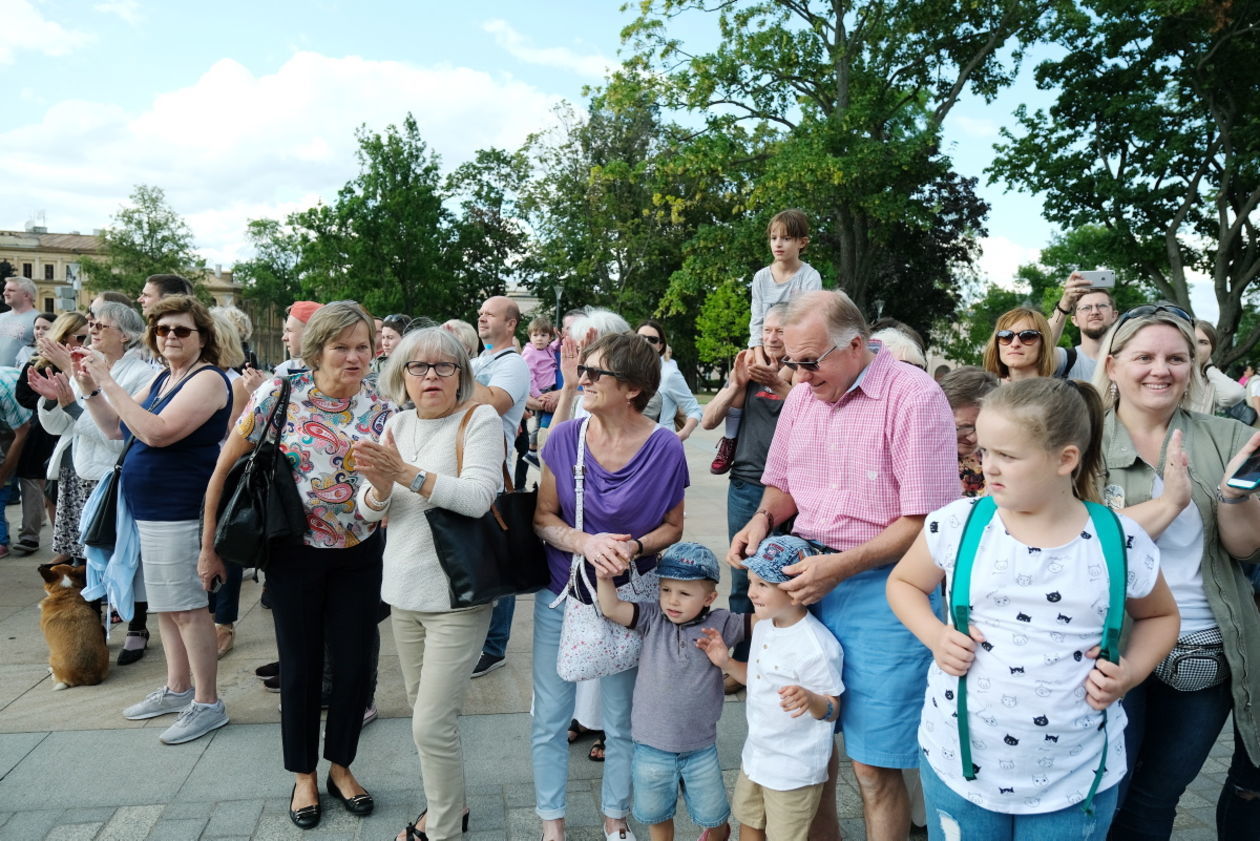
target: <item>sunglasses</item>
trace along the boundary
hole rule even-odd
[[[820,364],[832,353],[838,349],[838,345],[833,345],[830,349],[814,360],[810,361],[792,361],[786,358],[781,361],[783,365],[794,371],[801,369],[810,372],[818,372]]]
[[[601,377],[607,375],[615,378],[619,380],[624,379],[622,374],[609,370],[590,367],[583,365],[577,365],[577,372],[580,379],[584,377],[592,383],[597,383]]]
[[[155,332],[157,336],[164,338],[173,333],[178,339],[185,339],[195,332],[200,332],[195,328],[191,328],[184,325],[179,325],[175,326],[163,324],[155,327]]]
[[[89,337],[88,334],[79,334],[72,337],[81,344],[87,341]]]
[[[1117,329],[1129,320],[1154,315],[1160,312],[1166,312],[1193,324],[1193,317],[1185,310],[1177,306],[1160,304],[1162,305],[1145,305],[1133,308],[1123,314],[1119,319],[1116,325]]]
[[[457,363],[446,361],[432,363],[421,361],[408,361],[404,366],[407,373],[418,378],[426,377],[431,368],[439,377],[447,378],[454,375],[458,369]]]
[[[1029,345],[1039,343],[1042,337],[1041,331],[1033,330],[1023,330],[1019,331],[1001,330],[996,332],[996,337],[998,344],[1005,346],[1009,346],[1017,336],[1023,345]]]
[[[657,345],[661,344],[661,340],[659,337],[648,335],[643,334],[639,334],[641,338],[645,339],[648,342],[653,345]]]

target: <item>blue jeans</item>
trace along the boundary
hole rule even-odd
[[[1216,814],[1218,841],[1254,841],[1256,830],[1260,825],[1260,767],[1250,761],[1236,723],[1234,727],[1234,751],[1230,768],[1218,801]]]
[[[925,758],[920,760],[920,773],[926,804],[927,825],[929,841],[1048,841],[1104,841],[1116,807],[1119,785],[1095,793],[1092,811],[1087,813],[1079,804],[1052,812],[1036,814],[1007,814],[984,809],[949,788],[936,774]]]
[[[243,577],[243,568],[233,563],[225,563],[225,569],[226,573],[220,591],[209,594],[209,604],[216,624],[232,624],[237,621],[239,614],[239,600]]]
[[[765,488],[757,483],[731,478],[729,482],[727,501],[728,529],[728,540],[733,540],[735,534],[751,520],[759,507]],[[747,596],[748,588],[748,576],[746,570],[727,567],[731,573],[731,588],[729,600],[729,610],[738,613],[753,613],[753,607]],[[734,647],[733,659],[743,663],[748,661],[749,640],[745,640]]]
[[[669,821],[674,817],[681,782],[686,806],[692,822],[703,828],[721,827],[729,822],[730,812],[716,746],[680,753],[662,751],[641,743],[635,743],[632,767],[634,798],[633,817],[640,822],[651,825]]]
[[[498,658],[506,657],[506,648],[510,635],[515,607],[515,595],[499,598],[494,607],[491,617],[490,627],[482,648],[483,653]]]
[[[1115,841],[1143,841],[1170,838],[1179,799],[1188,785],[1199,773],[1231,709],[1230,681],[1196,692],[1179,692],[1151,676],[1122,699],[1128,719],[1125,736],[1129,772],[1121,783],[1120,805],[1109,837]]]
[[[11,483],[0,486],[0,546],[8,547],[9,541],[9,528],[5,511],[5,507],[11,497],[13,485]]]
[[[565,603],[554,609],[548,607],[557,594],[545,589],[535,594],[533,650],[533,673],[534,705],[532,727],[532,756],[537,815],[544,820],[565,818],[569,752],[567,732],[574,710],[576,684],[561,679],[555,671]],[[637,668],[600,679],[600,692],[606,744],[601,791],[601,810],[609,818],[626,818],[630,812],[631,765],[633,744],[630,739],[630,713]]]

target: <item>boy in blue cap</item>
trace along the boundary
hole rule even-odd
[[[631,732],[634,745],[632,768],[635,819],[649,825],[652,841],[673,839],[673,819],[681,780],[687,809],[694,824],[705,828],[700,841],[726,841],[730,836],[730,811],[716,748],[716,724],[724,704],[723,675],[702,649],[710,638],[727,649],[746,638],[752,616],[712,608],[720,573],[717,557],[707,548],[697,543],[677,543],[662,553],[657,569],[660,589],[659,604],[621,602],[611,581],[614,571],[597,568],[599,607],[608,619],[641,632],[643,641],[633,698]]]
[[[735,815],[741,825],[739,841],[804,841],[819,803],[834,739],[834,723],[839,717],[843,652],[832,633],[802,605],[795,604],[778,585],[790,579],[782,570],[819,550],[799,537],[788,535],[768,537],[744,563],[749,575],[748,597],[756,614],[747,664],[732,660],[725,642],[707,630],[702,644],[712,663],[748,687],[746,707],[748,735],[741,757],[741,768],[733,796]]]

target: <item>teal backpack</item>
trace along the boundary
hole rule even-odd
[[[1099,659],[1119,663],[1119,643],[1124,616],[1127,575],[1127,556],[1124,536],[1117,516],[1106,506],[1086,501],[1094,531],[1098,536],[1107,567],[1110,591],[1109,606],[1105,617]],[[955,629],[970,636],[970,590],[972,566],[984,531],[996,512],[996,504],[991,497],[983,497],[972,506],[963,531],[955,567],[949,599],[949,614]],[[972,761],[968,720],[966,676],[959,677],[956,697],[962,771],[966,780],[976,779],[975,767]],[[1103,750],[1101,759],[1083,807],[1087,811],[1092,810],[1092,801],[1105,772],[1108,747],[1105,710],[1103,710]]]

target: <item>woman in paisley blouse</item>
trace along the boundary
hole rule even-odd
[[[318,825],[321,815],[317,777],[322,669],[327,638],[333,675],[323,754],[329,761],[327,792],[354,815],[369,815],[375,803],[348,768],[355,758],[364,712],[369,700],[372,663],[369,657],[381,591],[383,541],[376,521],[364,520],[356,499],[362,475],[354,471],[352,447],[357,440],[377,441],[394,407],[377,393],[373,378],[365,382],[374,354],[374,321],[356,302],[344,301],[324,305],[311,318],[304,333],[302,360],[310,370],[289,376],[291,391],[280,441],[306,509],[307,530],[301,545],[274,548],[267,573],[279,651],[284,765],[297,776],[290,803],[290,819],[303,830]],[[200,563],[202,576],[222,575],[223,563],[213,548],[214,518],[228,468],[258,443],[284,381],[277,377],[258,388],[226,443],[207,491]]]

